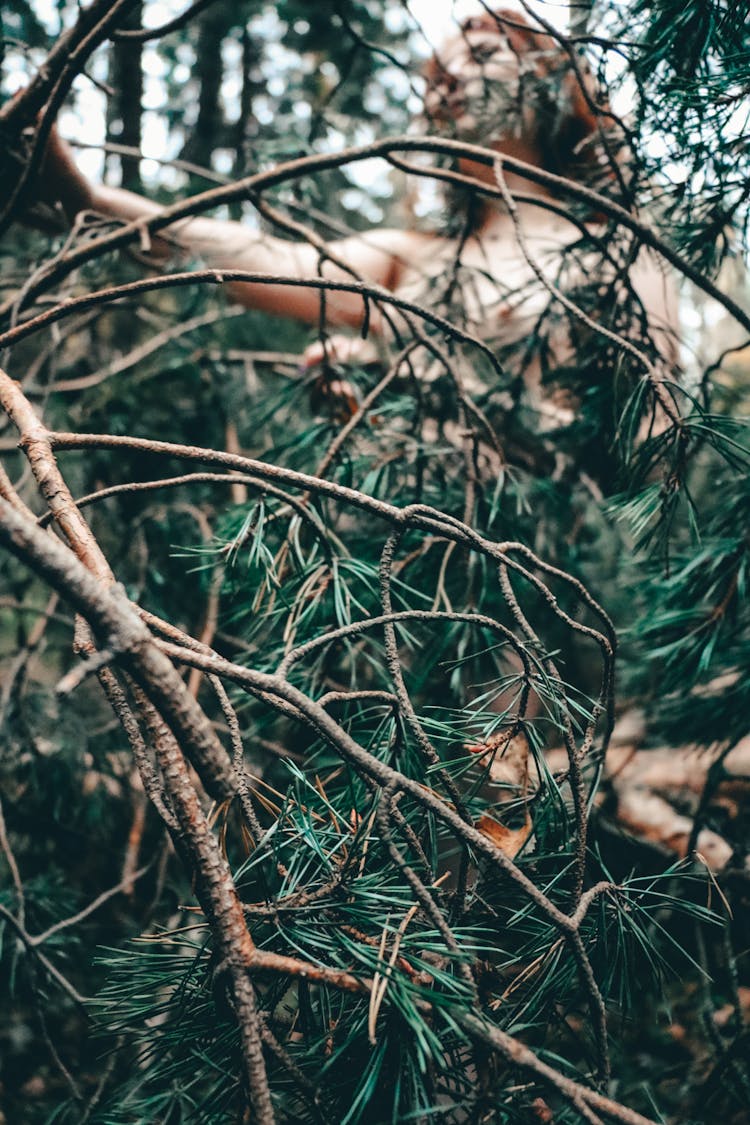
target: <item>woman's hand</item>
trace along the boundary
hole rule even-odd
[[[354,337],[335,334],[323,340],[319,339],[307,347],[303,354],[303,367],[306,371],[318,365],[333,367],[350,365],[357,366],[368,366],[379,361],[378,350],[370,339],[364,340],[360,337]]]
[[[25,208],[41,202],[50,206],[60,203],[71,221],[79,211],[93,207],[93,193],[91,187],[76,165],[71,149],[60,135],[53,121],[35,176],[23,187],[23,200]],[[20,167],[27,162],[36,142],[36,135],[29,124],[23,131],[25,142],[13,156]],[[15,183],[10,185],[11,189],[17,184],[21,168],[14,176]],[[40,113],[37,117],[37,129],[41,117]],[[13,96],[14,100],[20,96],[20,91]]]
[[[380,361],[377,350],[372,341],[337,334],[315,342],[307,347],[303,355],[302,370],[305,374],[320,370],[311,388],[311,400],[313,408],[326,407],[337,421],[344,423],[360,410],[361,397],[358,389],[352,381],[343,377],[342,369],[348,366],[364,367]]]
[[[41,167],[35,186],[35,197],[47,203],[54,204],[59,202],[71,221],[80,211],[94,207],[93,192],[91,186],[76,165],[71,149],[60,135],[57,126],[53,123],[47,143]]]

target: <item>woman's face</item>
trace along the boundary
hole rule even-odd
[[[440,123],[451,123],[462,137],[487,143],[492,139],[487,133],[487,125],[495,133],[513,133],[519,136],[533,128],[533,120],[526,120],[532,107],[525,105],[527,98],[525,89],[535,78],[540,51],[527,51],[521,54],[499,21],[488,14],[465,21],[458,33],[450,38],[436,53],[429,76],[425,102],[426,116]]]
[[[552,38],[530,28],[519,14],[503,10],[466,20],[458,32],[437,51],[426,72],[425,117],[440,128],[450,128],[462,139],[489,147],[537,164],[549,162],[540,155],[552,151],[575,113],[574,101],[581,98],[568,56]]]

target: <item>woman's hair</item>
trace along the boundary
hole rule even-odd
[[[569,53],[551,36],[533,29],[520,13],[503,8],[463,20],[459,30],[429,61],[424,72],[427,84],[424,109],[428,118],[444,128],[452,124],[461,136],[488,145],[502,137],[520,137],[536,146],[546,170],[565,173],[576,165],[600,164],[601,158],[596,145],[584,143],[601,133],[603,113],[607,125],[608,109],[585,59],[576,53],[574,66]]]

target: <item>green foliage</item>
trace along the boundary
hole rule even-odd
[[[600,8],[604,25],[627,42],[628,76],[638,87],[634,135],[646,141],[639,153],[660,210],[662,232],[696,264],[707,270],[715,270],[728,253],[737,252],[747,241],[746,147],[742,141],[745,125],[750,46],[745,5],[737,0],[695,0],[687,3],[637,1]]]
[[[656,1023],[676,985],[707,990],[695,1053],[716,1050],[713,1093],[686,1080],[674,1100],[675,1119],[739,1121],[746,1103],[741,1067],[728,1066],[746,1042],[735,997],[746,978],[746,901],[723,928],[728,881],[711,890],[692,866],[646,857],[608,828],[600,762],[611,716],[609,672],[599,642],[608,625],[580,581],[613,617],[625,643],[618,674],[621,693],[648,713],[648,739],[728,748],[745,735],[749,704],[747,404],[742,379],[718,369],[683,379],[653,338],[631,277],[637,244],[616,222],[594,224],[585,207],[571,208],[581,232],[548,280],[505,295],[524,309],[524,331],[514,341],[490,324],[479,346],[433,327],[324,467],[329,494],[244,479],[230,485],[153,450],[101,449],[59,455],[76,496],[127,483],[137,486],[195,471],[182,485],[118,491],[83,511],[131,599],[248,670],[271,674],[289,660],[288,683],[325,708],[346,738],[415,784],[384,814],[383,789],[316,725],[239,682],[230,685],[260,839],[239,800],[212,808],[212,825],[233,873],[256,948],[312,966],[308,973],[254,972],[275,1110],[280,1121],[364,1125],[406,1121],[576,1122],[582,1115],[557,1090],[471,1038],[466,1013],[522,1041],[555,1070],[585,1085],[597,1069],[602,1037],[579,958],[541,904],[440,819],[441,804],[510,833],[516,868],[558,911],[568,911],[581,858],[587,886],[612,884],[591,903],[579,933],[607,1010],[618,1098],[657,1119],[672,1095],[655,1059],[631,1049],[646,1004]],[[62,604],[26,660],[32,627],[19,609],[43,608],[47,594],[15,561],[3,562],[10,604],[0,606],[4,674],[0,766],[4,819],[22,874],[24,904],[3,847],[0,934],[5,1002],[14,1010],[1,1031],[7,1120],[104,1125],[183,1125],[246,1120],[248,1098],[232,994],[199,894],[169,840],[134,778],[130,750],[90,680],[62,697],[54,685],[71,666],[72,613]],[[13,349],[12,364],[51,429],[143,436],[223,451],[233,442],[263,462],[314,475],[383,369],[355,362],[303,370],[303,349],[321,332],[229,307],[221,295],[195,285],[79,316]],[[419,70],[403,4],[346,1],[335,5],[220,1],[148,50],[168,139],[165,166],[148,189],[161,200],[301,154],[327,151],[407,127],[406,102]],[[604,72],[616,54],[620,81],[636,89],[623,193],[695,267],[714,272],[747,230],[747,166],[740,140],[750,43],[736,3],[593,5],[594,60]],[[349,166],[268,193],[276,205],[325,236],[416,220],[395,173],[367,185]],[[31,935],[63,921],[121,879],[133,858],[149,866],[136,883],[43,944],[48,961],[87,998],[83,1009],[12,928],[21,908]],[[472,331],[468,301],[479,274],[457,260],[417,296],[459,330]],[[2,248],[2,295],[11,296],[65,239],[16,228]],[[61,283],[62,297],[141,277],[142,263],[108,254]],[[333,494],[337,487],[446,523],[404,525],[389,572],[383,558],[392,523]],[[51,26],[19,2],[3,13],[3,32],[36,50],[52,43]],[[456,189],[443,203],[458,244],[477,201]],[[719,825],[702,806],[698,826],[726,827],[739,868],[748,848],[745,819]],[[228,713],[203,681],[198,698],[229,748]],[[341,973],[380,985],[374,996],[323,979]],[[717,1032],[713,1014],[725,1000],[737,1009],[737,1028]],[[597,168],[597,184],[622,201],[623,186]],[[583,810],[570,770],[585,758]],[[507,578],[484,540],[506,544]],[[513,742],[529,749],[520,772],[509,769]],[[546,755],[563,743],[571,753],[560,769]],[[21,479],[21,456],[8,448],[8,474]],[[471,532],[458,543],[442,532],[462,524]],[[398,614],[392,642],[378,617]],[[548,411],[527,391],[532,371]]]

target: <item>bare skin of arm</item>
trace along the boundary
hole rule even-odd
[[[318,250],[309,244],[277,238],[235,221],[199,217],[181,220],[164,230],[156,246],[162,258],[175,248],[202,259],[209,267],[241,270],[304,279],[319,276],[332,280],[351,281],[353,276],[327,260],[322,263]],[[90,183],[78,169],[68,146],[53,129],[42,176],[46,182],[55,185],[55,194],[71,221],[81,210],[90,210],[128,222],[161,214],[160,205],[128,190]],[[398,289],[403,261],[414,257],[415,242],[421,244],[426,236],[385,228],[329,242],[330,255],[347,263],[359,278],[392,291]],[[269,283],[231,283],[228,287],[234,299],[245,306],[313,324],[319,323],[322,296],[317,289]],[[326,318],[332,327],[360,328],[364,314],[364,302],[358,294],[329,291],[325,297]],[[370,324],[376,332],[380,326],[376,315]]]

